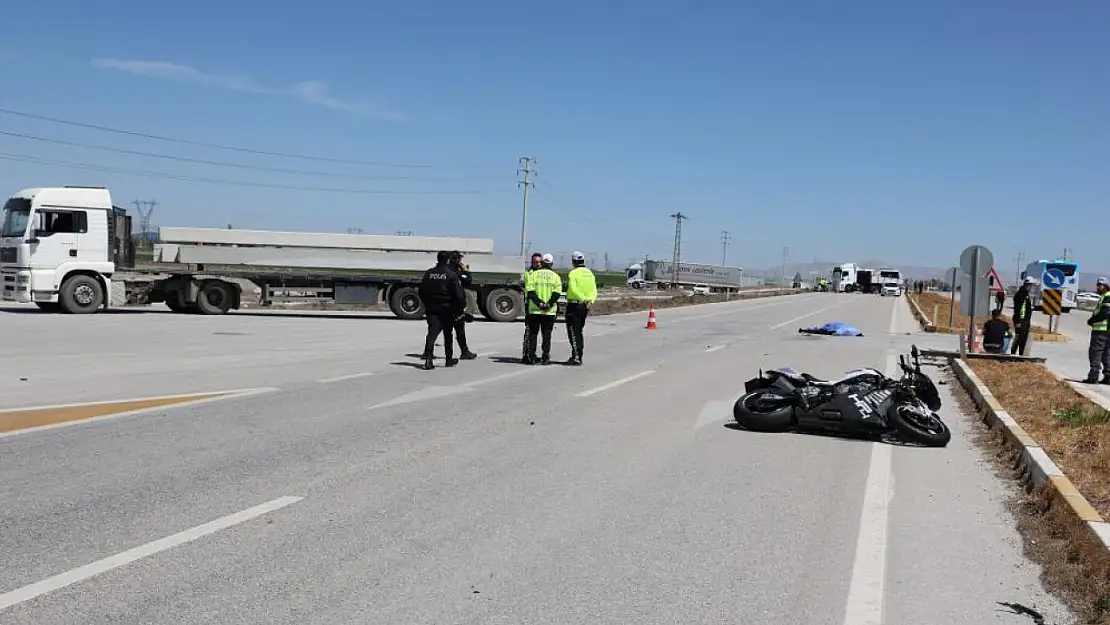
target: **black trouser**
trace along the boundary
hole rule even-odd
[[[542,336],[542,358],[550,359],[551,338],[556,319],[556,315],[540,314],[526,315],[525,323],[527,327],[526,360],[536,360],[537,335]]]
[[[1087,379],[1091,381],[1098,380],[1100,373],[1106,375],[1110,375],[1110,332],[1106,331],[1098,331],[1092,330],[1089,345],[1089,363],[1090,367]]]
[[[1024,355],[1031,327],[1031,321],[1029,322],[1015,322],[1015,335],[1012,341],[1010,352],[1012,356],[1018,354]]]
[[[457,339],[461,353],[465,354],[469,352],[465,330],[466,324],[465,320],[461,319],[455,321],[453,325],[454,334]]]
[[[566,306],[565,317],[568,338],[571,347],[572,357],[581,360],[583,355],[584,341],[583,329],[588,315],[588,308],[584,303],[568,302]]]
[[[441,332],[444,336],[445,358],[449,361],[453,355],[453,339],[454,315],[449,311],[440,311],[425,314],[428,327],[424,353],[426,359],[432,359],[435,342]]]

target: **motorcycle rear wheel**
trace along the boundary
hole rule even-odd
[[[780,432],[790,430],[794,425],[794,413],[788,399],[782,396],[781,391],[773,389],[761,389],[741,396],[734,404],[733,413],[735,421],[746,429],[755,431],[772,432]],[[777,398],[764,397],[771,394]]]
[[[926,407],[903,403],[892,406],[888,413],[888,420],[895,430],[910,441],[929,447],[945,447],[951,439],[951,432],[947,425],[937,414]]]

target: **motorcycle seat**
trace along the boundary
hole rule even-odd
[[[799,372],[790,367],[782,367],[771,371],[780,373],[791,381],[801,385],[809,384],[818,385],[831,385],[831,382],[818,378],[807,373]]]
[[[831,380],[819,378],[808,373],[800,372],[790,367],[783,367],[771,370],[783,375],[793,382],[802,385],[806,384],[818,386],[836,386],[857,377],[861,374],[871,373],[873,370],[865,369],[858,369],[850,371],[840,378],[835,380]]]

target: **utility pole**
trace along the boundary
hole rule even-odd
[[[786,282],[785,278],[787,269],[787,265],[789,256],[789,248],[784,246],[782,254],[782,276],[780,284],[781,286],[785,287]]]
[[[1070,251],[1069,248],[1065,248],[1063,254],[1062,260],[1068,260],[1068,256]]]
[[[1021,274],[1023,270],[1024,261],[1025,257],[1024,252],[1019,252],[1017,256],[1017,271],[1015,277],[1015,285],[1020,287],[1021,279]]]
[[[137,199],[131,203],[136,207],[136,211],[140,218],[140,231],[144,247],[149,241],[152,214],[159,203],[155,200],[141,201]],[[144,210],[144,205],[147,208]]]
[[[722,267],[726,266],[727,253],[727,249],[731,242],[731,234],[726,230],[722,230],[721,234],[722,254]]]
[[[534,183],[530,182],[530,176],[534,174],[539,175],[531,166],[537,161],[531,157],[524,156],[519,159],[521,167],[518,171],[524,178],[517,183],[523,187],[523,199],[520,244],[520,256],[525,256],[527,251],[526,246],[526,235],[528,212],[528,192],[529,186],[534,186]]]
[[[681,233],[682,221],[689,218],[680,211],[670,215],[671,218],[675,219],[676,225],[674,247],[672,259],[672,288],[677,288],[678,282],[679,266],[681,254]]]

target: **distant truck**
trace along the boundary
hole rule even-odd
[[[878,271],[877,285],[882,296],[892,295],[897,297],[903,295],[904,283],[901,272],[897,269],[891,268],[880,268]]]
[[[858,290],[858,273],[864,268],[854,263],[844,263],[833,268],[832,275],[832,291],[848,293]]]
[[[406,319],[421,319],[425,313],[416,289],[423,271],[435,264],[437,250],[463,251],[474,280],[468,295],[469,308],[494,321],[513,321],[523,315],[523,257],[494,257],[492,239],[275,232],[196,228],[161,228],[153,264],[137,266],[128,212],[114,205],[109,190],[102,187],[55,187],[21,189],[5,202],[0,230],[0,297],[3,301],[36,304],[41,310],[86,314],[127,303],[163,303],[177,313],[223,314],[242,305],[244,282],[261,290],[260,304],[269,305],[273,289],[329,289],[336,304],[387,304],[395,316]]]
[[[712,292],[721,292],[739,289],[743,284],[743,269],[739,267],[722,266],[709,264],[678,263],[677,287],[707,287]],[[647,260],[643,263],[633,264],[626,269],[628,287],[642,289],[653,285],[661,289],[670,288],[674,275],[672,262],[666,261]]]

